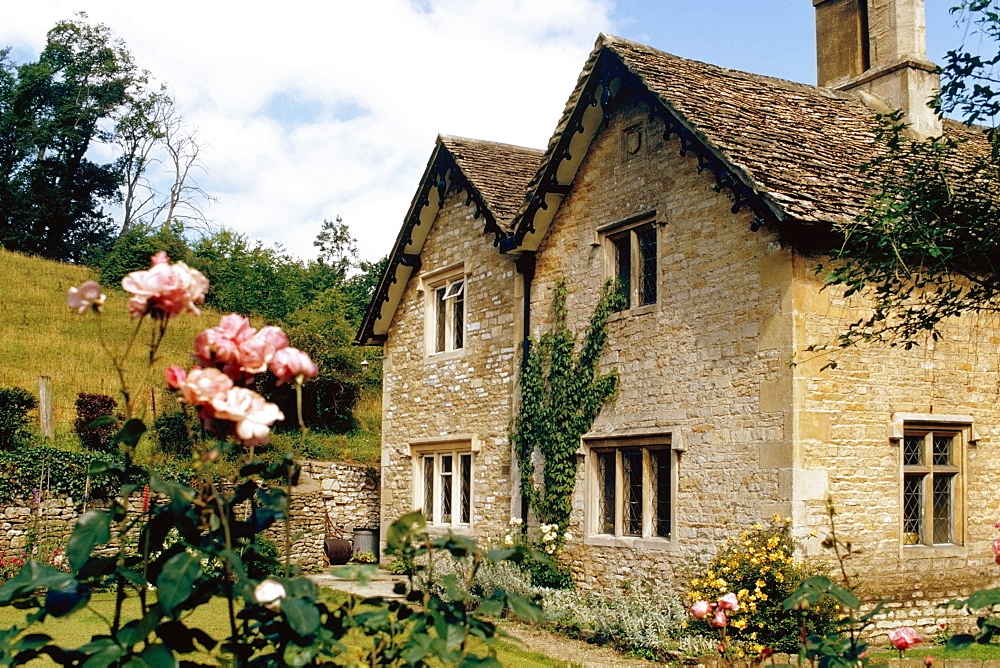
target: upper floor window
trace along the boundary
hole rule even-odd
[[[611,259],[614,273],[612,277],[616,282],[620,293],[625,299],[624,308],[632,308],[656,303],[658,283],[658,257],[657,227],[651,222],[621,231],[617,231],[607,236],[611,251]]]
[[[954,426],[920,425],[909,423],[904,428],[902,443],[902,524],[904,545],[961,544],[961,503],[963,447],[963,431]]]
[[[462,350],[465,342],[466,320],[465,306],[466,278],[461,267],[425,279],[425,288],[427,297],[425,334],[428,342],[427,351],[431,355]]]

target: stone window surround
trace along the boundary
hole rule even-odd
[[[657,209],[652,209],[615,222],[599,226],[596,230],[592,246],[603,248],[604,277],[613,281],[616,277],[616,266],[615,245],[611,239],[622,232],[634,230],[642,227],[651,226],[656,233],[656,270],[655,282],[657,295],[653,303],[638,305],[635,296],[639,290],[639,274],[638,265],[640,260],[635,235],[631,235],[632,239],[632,268],[630,304],[636,304],[610,315],[609,321],[628,315],[640,315],[657,311],[662,300],[660,294],[662,274],[661,262],[662,258],[660,228],[666,225],[666,221],[657,217]]]
[[[470,493],[470,524],[435,524],[428,520],[426,529],[430,535],[443,535],[449,531],[457,535],[472,536],[476,519],[475,506],[477,454],[481,451],[482,441],[477,434],[462,433],[442,436],[414,439],[407,443],[407,455],[410,459],[412,467],[412,510],[418,510],[422,507],[423,485],[422,456],[429,454],[451,451],[452,452],[466,451],[472,453],[472,463]]]
[[[429,362],[437,362],[462,357],[468,344],[468,325],[469,303],[468,276],[465,270],[466,265],[464,261],[451,264],[422,274],[419,281],[418,292],[424,293],[424,359]],[[436,289],[457,279],[465,280],[464,291],[464,312],[463,325],[465,329],[462,348],[453,349],[435,353],[436,321],[436,305],[434,298]]]
[[[682,428],[674,427],[633,429],[602,433],[591,432],[583,436],[577,455],[582,457],[585,463],[583,544],[590,546],[617,547],[650,550],[673,551],[679,549],[678,528],[677,494],[681,454],[686,450]],[[671,454],[671,484],[670,489],[671,521],[670,538],[647,536],[610,536],[606,534],[597,534],[594,528],[597,518],[599,484],[597,478],[596,456],[593,449],[618,449],[644,445],[664,445]],[[650,505],[644,494],[644,531],[648,524],[645,517]]]
[[[972,415],[921,413],[894,413],[888,424],[888,439],[899,448],[897,481],[899,481],[898,496],[899,509],[903,508],[903,459],[902,455],[903,439],[907,428],[923,428],[935,426],[943,427],[959,432],[958,456],[960,471],[957,475],[960,489],[954,501],[953,513],[957,520],[956,543],[952,544],[924,545],[903,545],[903,514],[901,509],[897,518],[899,538],[898,542],[900,556],[909,559],[953,557],[968,557],[967,538],[965,533],[966,501],[966,484],[968,452],[974,449],[981,437]]]

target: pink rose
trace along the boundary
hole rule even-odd
[[[993,541],[992,547],[995,558],[996,563],[1000,564],[1000,538],[998,538]]]
[[[234,423],[234,435],[246,446],[262,445],[269,442],[270,427],[275,421],[284,419],[284,415],[276,405],[266,401],[263,397],[249,389],[240,387],[233,387],[224,395],[215,396],[210,405],[214,412],[213,418],[217,420],[226,420]]]
[[[736,612],[740,609],[739,603],[735,593],[730,592],[721,597],[718,601],[717,606],[719,610],[730,610]]]
[[[76,310],[78,314],[82,315],[92,308],[95,310],[99,310],[106,300],[106,295],[101,293],[100,285],[94,281],[86,281],[78,287],[70,287],[67,296],[67,303],[70,308]]]
[[[279,327],[269,326],[261,329],[240,344],[238,356],[239,363],[245,373],[256,374],[264,371],[277,351],[288,346],[288,341],[286,335]]]
[[[226,375],[217,369],[194,367],[186,376],[185,380],[179,388],[184,402],[194,406],[198,406],[211,403],[214,399],[223,396],[233,388],[233,381]]]
[[[722,610],[717,610],[711,621],[711,625],[716,628],[723,628],[727,626],[728,622],[725,612]]]
[[[133,295],[129,302],[129,311],[134,319],[148,314],[155,319],[166,319],[187,310],[200,315],[197,304],[203,303],[209,286],[207,278],[197,270],[189,267],[181,261],[171,266],[165,253],[161,251],[152,257],[153,263],[149,270],[132,272],[122,280],[122,288]]]
[[[712,604],[703,600],[699,600],[692,605],[690,611],[695,618],[700,620],[705,618],[712,609]]]
[[[168,386],[174,389],[180,389],[184,384],[186,380],[186,371],[181,367],[175,365],[168,367],[165,371],[165,378]]]
[[[270,364],[270,370],[278,379],[278,385],[300,378],[304,380],[315,377],[318,373],[318,369],[306,353],[291,347],[286,347],[275,352]]]
[[[888,631],[887,635],[891,644],[899,651],[903,651],[921,642],[914,629],[910,627],[900,627],[900,628]]]

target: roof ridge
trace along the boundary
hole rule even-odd
[[[440,133],[437,138],[444,143],[450,141],[455,142],[459,141],[464,142],[469,142],[479,144],[485,144],[536,153],[540,155],[544,153],[544,149],[542,149],[492,140],[483,139]]]
[[[706,67],[712,70],[765,84],[774,85],[803,92],[817,93],[830,98],[858,100],[857,96],[847,92],[820,86],[728,67],[678,55],[632,40],[618,36],[602,33],[598,41],[604,45],[613,48],[617,45],[622,45],[638,51],[654,55],[667,57]]]

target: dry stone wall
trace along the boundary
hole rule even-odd
[[[299,485],[292,490],[291,514],[292,560],[305,569],[320,569],[324,563],[324,537],[329,526],[330,537],[351,540],[356,529],[379,529],[380,489],[378,471],[370,466],[332,462],[309,461],[302,463],[303,471]],[[28,543],[43,544],[52,547],[65,544],[83,508],[70,498],[44,499],[36,506],[33,499],[11,501],[0,512],[0,556],[22,556]],[[284,526],[280,523],[267,530],[265,536],[280,546],[284,545]],[[132,512],[140,512],[142,508],[141,494],[129,498]],[[90,508],[103,507],[91,504]]]

